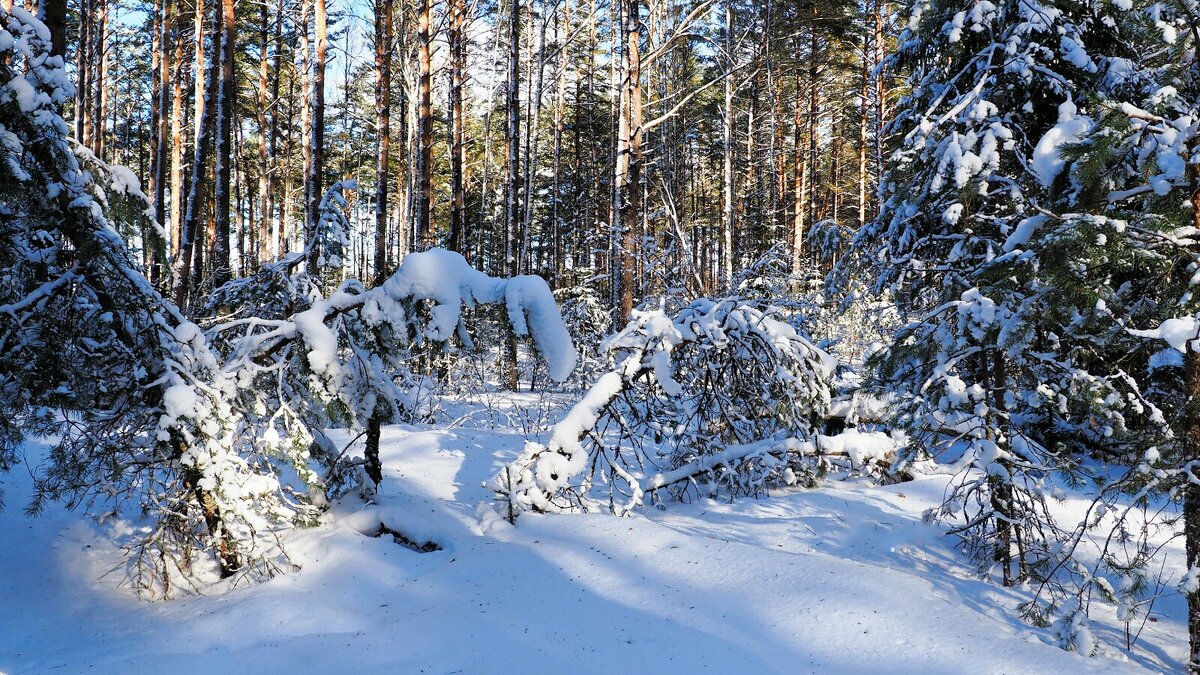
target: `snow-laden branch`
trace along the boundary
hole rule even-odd
[[[533,442],[490,483],[512,518],[522,511],[555,512],[604,508],[622,514],[640,505],[645,494],[682,484],[681,492],[700,482],[712,482],[734,493],[756,493],[773,483],[789,483],[808,470],[801,465],[807,448],[819,448],[815,426],[828,413],[833,360],[785,323],[738,298],[718,300],[699,299],[672,317],[659,310],[635,313],[629,326],[605,342],[604,349],[616,355],[616,368],[601,376],[581,400],[552,428],[546,443]],[[784,449],[779,461],[755,443]],[[604,501],[592,494],[594,485],[608,492]],[[791,437],[795,443],[771,440]]]

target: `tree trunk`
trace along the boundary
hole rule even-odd
[[[264,1],[260,7],[258,104],[256,114],[258,129],[258,201],[257,205],[258,219],[256,237],[256,259],[259,266],[272,259],[271,246],[271,222],[273,218],[273,208],[271,202],[271,179],[270,152],[268,146],[270,133],[267,118],[267,110],[271,101],[269,97],[270,63],[268,56],[268,49],[271,38],[269,5]],[[273,109],[272,116],[278,115]]]
[[[276,190],[279,183],[280,163],[278,151],[279,122],[281,101],[279,91],[280,83],[283,73],[281,66],[281,54],[283,50],[283,32],[284,0],[277,0],[274,36],[274,54],[272,60],[272,71],[274,75],[271,79],[272,95],[272,112],[270,120],[269,161],[269,182],[268,189],[277,208],[277,215],[273,211],[272,257],[280,260],[286,252],[285,225],[285,214],[290,212],[286,178],[282,192]],[[291,107],[292,97],[288,96],[288,114],[287,124],[291,126]],[[289,92],[294,78],[289,76]]]
[[[466,63],[465,9],[463,0],[450,0],[450,23],[449,27],[450,69],[449,101],[451,117],[450,157],[451,161],[451,213],[448,249],[465,254],[467,241],[464,178],[465,156],[465,121],[463,99]]]
[[[198,252],[204,247],[195,245],[197,236],[200,232],[201,191],[208,158],[208,139],[213,116],[211,106],[205,105],[205,99],[216,97],[218,73],[216,68],[207,68],[204,59],[203,0],[197,0],[195,40],[197,91],[194,116],[196,132],[192,166],[187,199],[186,213],[181,226],[180,256],[174,262],[175,285],[173,293],[176,304],[183,307],[190,293],[194,276],[199,276]],[[220,13],[214,12],[214,38],[219,43],[221,26]]]
[[[557,14],[555,20],[555,42],[559,50],[557,60],[558,66],[554,84],[553,153],[552,160],[551,211],[553,270],[552,287],[560,286],[564,268],[563,231],[561,211],[562,190],[560,173],[562,169],[561,162],[564,116],[564,91],[561,62],[567,54],[566,45],[562,43],[562,31]],[[570,0],[565,3],[565,20],[567,33],[571,32]]]
[[[1185,365],[1185,391],[1186,399],[1184,403],[1182,438],[1186,485],[1184,496],[1183,510],[1186,560],[1190,569],[1200,567],[1200,485],[1196,482],[1200,475],[1190,464],[1200,461],[1200,339],[1186,342]],[[1194,590],[1186,594],[1188,610],[1189,657],[1188,669],[1191,674],[1200,673],[1200,590]],[[1193,163],[1187,165],[1191,192],[1190,199],[1194,227],[1200,227],[1200,167]],[[1197,150],[1198,141],[1194,140],[1187,147],[1188,155],[1194,155]],[[1200,258],[1200,250],[1194,247],[1191,251],[1193,259]]]
[[[372,414],[368,419],[366,433],[364,456],[365,464],[364,469],[368,476],[373,482],[377,491],[382,481],[382,466],[379,454],[382,422],[379,414]]]
[[[181,256],[182,224],[185,206],[184,201],[183,137],[186,123],[185,118],[186,111],[184,98],[185,80],[187,71],[184,64],[185,40],[181,30],[175,36],[175,47],[174,58],[175,70],[172,83],[172,96],[170,130],[171,144],[170,148],[171,178],[171,206],[170,229],[171,242],[170,257],[177,262]]]
[[[884,150],[884,135],[886,111],[886,82],[883,64],[885,55],[885,21],[888,10],[886,0],[874,0],[874,57],[873,62],[875,77],[875,160],[876,176],[881,178],[883,174]]]
[[[858,189],[858,224],[860,228],[867,222],[868,200],[868,133],[869,108],[868,93],[869,70],[867,56],[867,38],[864,34],[863,43],[863,53],[860,66],[859,114],[858,163],[857,169]]]
[[[65,57],[66,53],[67,27],[67,8],[65,0],[41,0],[38,5],[39,9],[38,15],[49,31],[51,38],[51,55]],[[12,0],[4,0],[4,4],[8,10],[12,9]]]
[[[618,170],[619,256],[618,260],[619,278],[619,301],[616,327],[623,327],[631,316],[634,304],[634,284],[637,255],[637,239],[641,211],[642,109],[640,41],[642,26],[640,14],[640,0],[621,0],[621,24],[622,46],[620,80],[621,88],[618,128]]]
[[[155,38],[156,44],[155,56],[157,69],[153,95],[155,104],[154,127],[154,150],[151,177],[151,192],[154,204],[155,219],[160,227],[165,227],[166,183],[170,126],[170,118],[168,112],[170,105],[171,72],[170,67],[170,38],[175,0],[162,0],[162,13],[158,32]]]
[[[307,263],[309,273],[315,275],[318,269],[319,251],[315,243],[320,217],[320,205],[323,194],[324,146],[324,99],[327,40],[326,0],[314,0],[314,30],[315,52],[312,71],[310,157],[306,187],[307,203],[306,240],[310,253]]]
[[[78,143],[86,145],[87,107],[89,80],[91,69],[90,63],[92,56],[90,47],[91,43],[93,0],[81,0],[79,12],[79,42],[76,59],[76,84],[74,114],[74,138]]]
[[[727,291],[733,275],[733,235],[735,228],[734,141],[733,133],[734,119],[734,83],[732,73],[735,61],[733,46],[734,13],[732,0],[726,0],[725,13],[725,43],[726,75],[724,86],[722,202],[722,231],[720,244],[721,262],[721,286]]]
[[[536,85],[533,93],[529,97],[529,106],[532,110],[527,110],[525,143],[523,211],[521,245],[519,260],[519,269],[522,274],[530,274],[532,267],[531,249],[533,205],[533,190],[536,174],[536,158],[539,150],[540,132],[541,103],[544,91],[545,41],[547,23],[543,21],[539,37],[536,61]],[[535,67],[531,56],[531,68]]]
[[[509,32],[508,77],[506,95],[506,127],[505,142],[507,163],[504,189],[505,201],[504,271],[509,277],[517,274],[516,240],[519,224],[519,199],[518,195],[519,175],[519,96],[520,0],[510,0]],[[516,359],[516,341],[510,325],[506,320],[501,358],[502,381],[508,389],[515,391],[519,386]]]
[[[1185,384],[1187,397],[1184,416],[1185,424],[1183,441],[1185,448],[1184,457],[1190,462],[1200,461],[1200,348],[1193,342],[1189,346],[1185,359]],[[1200,486],[1196,482],[1197,472],[1188,467],[1186,478],[1188,483],[1185,489],[1183,509],[1186,557],[1189,568],[1200,567]],[[1188,613],[1187,621],[1189,638],[1189,672],[1194,673],[1200,672],[1200,589],[1186,594]],[[1200,202],[1195,201],[1200,195],[1199,191],[1193,198],[1194,209],[1200,216]]]
[[[236,47],[236,33],[235,0],[221,0],[221,28],[219,45],[220,79],[216,103],[216,140],[215,197],[216,201],[214,258],[211,262],[214,285],[218,287],[229,281],[232,275],[231,266],[231,199],[230,187],[232,167],[231,159],[232,131],[236,101],[234,62]]]
[[[387,253],[390,138],[390,124],[391,112],[390,103],[392,47],[392,0],[375,0],[375,51],[376,73],[375,106],[377,137],[376,158],[375,221],[373,270],[376,284],[382,283],[389,271]]]
[[[795,276],[802,273],[804,265],[804,246],[806,218],[807,164],[804,157],[804,105],[805,91],[801,67],[798,64],[795,79],[796,96],[793,128],[794,158],[793,242],[793,252],[792,271]],[[797,48],[797,64],[801,63]]]
[[[433,123],[431,97],[432,81],[431,51],[432,37],[430,18],[430,0],[419,0],[417,17],[419,78],[418,83],[419,108],[418,115],[417,187],[416,234],[424,248],[433,244],[431,215],[433,184],[432,152],[433,148]]]
[[[810,45],[808,63],[809,119],[808,124],[808,157],[809,183],[812,187],[808,190],[807,219],[810,227],[817,222],[817,190],[812,188],[817,185],[818,173],[818,131],[820,94],[819,89],[819,74],[818,59],[819,47],[817,6],[814,2],[811,6],[811,12],[809,29]]]
[[[110,67],[110,51],[108,47],[110,9],[108,0],[100,0],[100,11],[98,19],[98,32],[95,43],[99,55],[95,80],[95,105],[93,141],[92,151],[102,160],[106,160],[107,122],[109,103],[109,89],[108,74]]]

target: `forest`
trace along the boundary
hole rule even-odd
[[[368,568],[386,554],[350,541],[384,537],[426,562],[397,562],[416,594],[428,564],[442,584],[460,588],[491,579],[485,543],[513,570],[531,566],[533,545],[560,539],[559,571],[585,550],[633,559],[678,536],[687,556],[734,555],[750,570],[782,570],[771,545],[795,550],[815,570],[830,547],[844,564],[913,569],[894,585],[913,589],[911,613],[942,597],[921,583],[957,589],[956,604],[1003,627],[991,653],[956,661],[949,647],[920,662],[908,647],[832,664],[799,638],[780,638],[779,653],[812,659],[811,672],[904,665],[914,669],[1200,670],[1200,84],[1200,10],[1189,0],[160,0],[0,0],[0,508],[0,531],[59,522],[0,566],[39,568],[39,550],[82,536],[67,523],[88,522],[91,549],[50,586],[122,588],[125,615],[146,622],[142,600],[258,602],[288,577],[314,577],[322,538],[354,534],[333,548]],[[0,670],[132,666],[37,642],[0,653]],[[581,586],[616,604],[582,611],[598,626],[643,606],[644,597],[601,575],[554,581],[562,594]],[[410,661],[369,661],[377,669],[510,670],[453,647]],[[796,671],[750,646],[758,671]],[[965,620],[947,616],[930,644],[956,645],[950,627]],[[566,652],[533,663],[591,670]],[[437,636],[474,625],[450,610]],[[821,584],[780,591],[798,605]],[[768,614],[751,613],[725,626],[736,633]],[[830,604],[849,609],[864,599],[851,589]],[[0,643],[17,639],[21,625],[0,622]],[[707,567],[694,588],[728,580]],[[839,527],[868,518],[875,534]],[[726,662],[698,651],[693,666]],[[599,536],[629,522],[627,538]],[[699,645],[694,633],[660,639]]]

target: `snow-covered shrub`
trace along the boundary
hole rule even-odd
[[[644,502],[647,493],[669,492],[676,499],[721,491],[731,496],[759,493],[771,485],[795,483],[822,470],[808,458],[822,453],[818,431],[829,405],[833,360],[787,324],[739,299],[699,299],[671,317],[660,310],[636,312],[628,325],[604,343],[618,367],[600,376],[570,412],[552,428],[547,443],[528,443],[522,455],[499,474],[492,484],[513,519],[522,510],[550,511],[607,509],[622,514]],[[870,458],[859,456],[860,465]]]
[[[831,280],[822,280],[811,267],[798,274],[793,270],[790,247],[778,243],[757,259],[735,274],[733,286],[735,294],[745,302],[788,322],[801,333],[809,336],[824,350],[837,357],[843,367],[858,367],[868,349],[888,336],[898,323],[895,306],[886,293],[877,294],[871,291],[859,272],[848,267],[831,276]]]

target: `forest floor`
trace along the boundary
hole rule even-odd
[[[646,672],[987,673],[1179,671],[1185,654],[1184,603],[1174,591],[1157,602],[1133,652],[1123,651],[1123,629],[1111,606],[1094,604],[1093,629],[1102,646],[1092,659],[1056,648],[1050,631],[1023,624],[1014,609],[1029,593],[979,581],[941,528],[922,522],[922,512],[940,501],[946,479],[928,477],[884,488],[851,482],[780,492],[768,498],[674,504],[624,518],[602,515],[524,516],[512,527],[483,506],[492,496],[481,484],[522,447],[523,433],[481,424],[446,429],[424,426],[387,426],[383,437],[384,489],[374,506],[352,497],[335,506],[323,526],[292,532],[286,544],[297,569],[260,584],[156,603],[137,600],[110,569],[121,561],[113,541],[129,524],[111,519],[103,524],[56,505],[34,520],[21,514],[32,485],[26,468],[19,466],[3,479],[8,508],[0,513],[0,673],[376,672],[381,673]],[[415,542],[435,541],[442,549],[424,554],[362,533],[377,531],[380,521]],[[25,458],[36,465],[46,445],[30,443]],[[1082,510],[1084,502],[1068,499],[1061,508]]]

